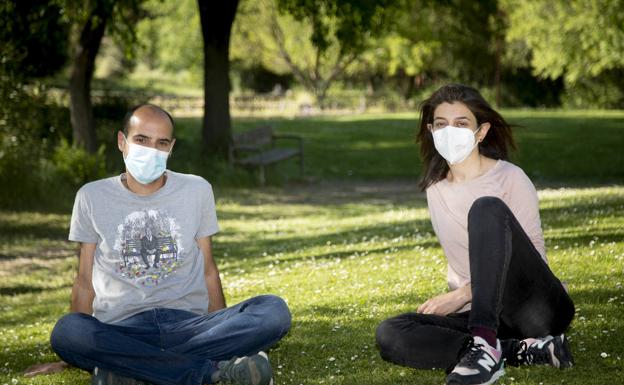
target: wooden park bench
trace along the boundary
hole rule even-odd
[[[178,250],[176,244],[171,236],[166,237],[156,237],[149,242],[145,242],[138,238],[126,240],[123,245],[122,254],[124,261],[124,266],[127,267],[129,262],[137,263],[139,259],[145,263],[149,269],[148,256],[154,255],[154,264],[164,259],[173,259],[177,261],[178,255]]]
[[[303,165],[304,158],[303,145],[303,141],[301,137],[293,135],[276,135],[270,126],[262,126],[233,136],[233,144],[229,147],[229,158],[230,164],[251,168],[259,168],[259,180],[261,185],[265,185],[265,167],[278,162],[294,157],[298,157],[301,177],[303,177],[304,172]],[[289,140],[297,142],[297,147],[276,147],[276,143],[280,140]]]

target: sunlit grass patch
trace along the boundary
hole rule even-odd
[[[444,371],[413,370],[385,363],[379,357],[374,340],[375,327],[384,318],[414,309],[427,298],[446,290],[446,261],[432,230],[423,196],[409,192],[390,197],[381,193],[329,199],[322,188],[311,188],[305,192],[277,190],[273,193],[242,191],[216,191],[221,231],[214,239],[215,256],[220,267],[228,303],[232,304],[258,294],[273,293],[285,298],[294,316],[291,333],[270,353],[278,384],[442,384]],[[624,317],[624,187],[549,189],[540,191],[542,220],[550,264],[554,272],[567,283],[578,312],[569,333],[576,362],[574,369],[564,371],[548,368],[509,368],[500,384],[615,384],[621,379],[624,338],[620,320]],[[28,379],[19,376],[19,372],[32,363],[55,359],[47,341],[55,320],[68,309],[70,287],[77,263],[73,246],[62,240],[60,233],[65,230],[68,217],[24,216],[11,214],[2,217],[2,227],[11,231],[11,246],[3,251],[0,288],[0,384],[11,384],[14,378],[19,384],[88,383],[88,375],[75,369],[53,376]],[[42,253],[52,245],[58,248],[53,264]]]

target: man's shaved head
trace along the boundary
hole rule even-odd
[[[129,132],[132,128],[134,126],[140,122],[150,119],[162,119],[166,120],[171,124],[172,133],[175,126],[173,118],[167,111],[155,105],[145,103],[147,104],[141,104],[131,108],[125,115],[123,123],[123,129],[124,135],[128,136]]]

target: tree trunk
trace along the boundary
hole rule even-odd
[[[502,37],[498,36],[496,39],[495,65],[495,79],[496,101],[496,107],[500,109],[502,104],[501,83],[501,67],[502,45]]]
[[[70,115],[73,132],[73,140],[76,145],[83,147],[91,153],[95,153],[97,149],[97,140],[91,101],[91,82],[95,67],[95,61],[106,27],[106,23],[111,17],[114,1],[96,1],[95,7],[90,13],[80,32],[80,36],[75,50],[69,87],[70,95]]]
[[[502,67],[501,60],[503,53],[504,25],[503,27],[502,23],[506,16],[504,12],[500,9],[497,10],[497,25],[495,37],[495,79],[496,101],[496,107],[501,109],[502,103],[501,81],[501,77]]]
[[[202,134],[204,149],[208,154],[215,154],[224,158],[227,157],[228,148],[232,139],[229,103],[230,82],[229,77],[229,47],[231,31],[239,0],[231,0],[217,3],[207,0],[198,0],[198,5],[200,16],[204,48],[204,112]]]

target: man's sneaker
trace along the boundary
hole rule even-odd
[[[221,382],[242,385],[273,385],[272,371],[268,357],[265,352],[259,352],[258,354],[247,357],[235,357],[228,361],[220,361],[217,365],[218,370],[213,374],[212,378],[213,382]]]
[[[531,338],[520,341],[520,346],[517,355],[517,360],[519,364],[532,365],[549,365],[563,369],[572,367],[574,362],[567,339],[564,334],[554,337],[549,335],[543,338]]]
[[[485,340],[478,336],[474,336],[466,352],[454,369],[446,378],[447,385],[487,385],[492,384],[500,377],[504,374],[504,366],[502,358],[501,360],[502,352],[501,345],[498,339],[496,348],[489,345]]]
[[[149,383],[141,381],[131,378],[121,376],[114,373],[108,370],[96,367],[95,366],[92,376],[91,381],[91,385],[149,385]]]

